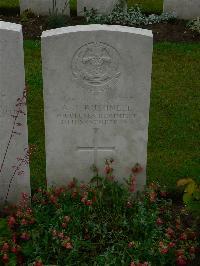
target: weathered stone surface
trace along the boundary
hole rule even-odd
[[[141,29],[118,26],[93,25],[62,28],[43,32],[42,38],[42,51],[45,112],[47,170],[47,181],[49,186],[66,184],[73,176],[81,180],[88,180],[92,175],[90,168],[94,163],[99,169],[103,169],[105,159],[111,158],[115,159],[115,176],[120,180],[130,175],[131,168],[138,162],[145,168],[138,181],[138,190],[144,186],[146,179],[146,171],[148,128],[152,58],[152,35],[151,31]]]
[[[0,21],[0,203],[4,202],[8,192],[8,201],[14,203],[18,202],[22,192],[30,194],[30,185],[29,168],[27,164],[28,132],[27,128],[26,113],[25,97],[23,97],[24,93],[25,83],[24,64],[23,45],[22,30],[21,25],[14,24]]]
[[[164,12],[172,12],[176,13],[177,17],[181,19],[192,19],[197,17],[200,16],[200,0],[164,0]]]
[[[77,0],[77,13],[79,16],[83,16],[84,14],[85,9],[88,10],[94,9],[98,11],[96,12],[103,14],[107,14],[111,12],[116,5],[120,3],[120,0]]]
[[[20,0],[20,13],[22,13],[26,10],[29,9],[34,13],[37,15],[48,15],[53,11],[53,0]],[[68,15],[70,14],[70,9],[69,0],[55,0],[54,1],[56,1],[56,8],[58,11],[58,13],[62,13]]]

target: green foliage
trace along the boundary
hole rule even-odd
[[[154,13],[159,14],[161,14],[163,11],[163,0],[127,0],[128,5],[129,7],[133,6],[138,5],[143,12],[150,14]]]
[[[29,19],[35,16],[31,10],[29,9],[25,10],[21,15],[20,13],[20,20],[22,23],[27,22],[28,22]]]
[[[19,7],[19,0],[1,0],[0,3],[0,8],[15,8]]]
[[[183,202],[184,202],[189,209],[191,211],[195,213],[196,214],[200,215],[200,185],[197,184],[193,179],[189,178],[183,178],[185,179],[181,179],[177,182],[177,186],[184,186]]]
[[[200,17],[197,17],[197,18],[190,21],[189,22],[187,25],[187,27],[191,30],[200,34]]]
[[[175,20],[175,15],[171,14],[164,13],[160,15],[150,14],[152,15],[146,15],[142,13],[139,7],[134,7],[128,8],[126,12],[123,7],[119,6],[115,6],[117,7],[108,15],[104,15],[98,14],[97,15],[95,10],[90,10],[85,12],[85,15],[88,23],[95,24],[113,24],[131,26],[135,26],[148,25],[152,24],[165,22]]]
[[[0,248],[0,260],[6,254],[9,258],[18,260],[19,258],[27,264],[32,263],[41,263],[36,265],[110,265],[130,265],[131,262],[136,264],[140,262],[147,266],[153,265],[156,266],[175,265],[180,256],[176,254],[181,248],[182,252],[182,259],[185,261],[194,259],[196,250],[198,246],[196,235],[193,229],[186,228],[182,222],[182,216],[174,215],[171,199],[166,198],[166,191],[156,184],[152,184],[146,189],[145,193],[140,193],[134,194],[130,192],[130,186],[118,184],[109,174],[103,178],[97,175],[87,184],[82,183],[80,184],[75,180],[71,181],[67,187],[53,188],[48,191],[39,188],[32,199],[32,209],[27,205],[25,196],[14,214],[8,218],[8,224],[12,233],[12,237],[6,239]],[[109,173],[112,173],[111,167]],[[13,243],[13,234],[15,237]],[[126,184],[130,184],[128,180]]]

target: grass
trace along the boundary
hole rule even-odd
[[[19,0],[0,0],[0,8],[15,8],[19,7]]]
[[[144,12],[151,13],[161,13],[163,9],[163,0],[128,0],[128,5],[131,6],[137,4]],[[0,8],[15,8],[19,6],[19,0],[0,0]],[[76,6],[76,1],[78,0],[70,0],[72,10],[75,10]]]
[[[173,188],[177,179],[187,176],[197,178],[200,171],[200,150],[199,152],[200,140],[199,136],[200,128],[200,114],[198,111],[198,100],[200,96],[199,87],[200,79],[198,74],[200,55],[200,44],[183,44],[162,43],[154,45],[152,85],[149,133],[148,158],[148,165],[147,172],[149,181],[159,179],[161,183]],[[25,59],[27,83],[30,89],[28,101],[29,125],[29,142],[37,146],[37,150],[32,159],[31,166],[31,177],[33,189],[45,182],[45,163],[44,140],[42,86],[42,81],[40,51],[40,42],[36,41],[25,41]]]
[[[137,5],[140,7],[143,12],[148,13],[162,13],[163,9],[163,0],[128,0],[128,6],[132,6]]]

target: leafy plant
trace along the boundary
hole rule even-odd
[[[144,192],[133,193],[142,167],[138,164],[133,167],[130,176],[125,184],[120,184],[115,180],[114,173],[113,160],[105,160],[105,177],[99,176],[97,167],[93,167],[94,176],[89,183],[80,183],[74,179],[69,183],[67,187],[53,188],[49,190],[39,189],[32,198],[32,209],[28,204],[28,198],[24,193],[21,202],[14,213],[7,218],[7,223],[10,229],[11,235],[4,240],[0,247],[0,259],[3,264],[11,265],[13,260],[20,265],[29,265],[39,266],[52,264],[57,265],[121,265],[142,266],[186,265],[187,261],[194,259],[198,248],[197,235],[193,229],[186,227],[182,221],[182,216],[174,214],[171,201],[167,196],[167,192],[157,184],[153,183],[148,186]]]
[[[52,29],[57,28],[64,27],[69,19],[67,15],[65,13],[67,8],[69,4],[69,0],[66,0],[65,5],[62,11],[60,13],[57,6],[57,0],[52,0],[52,10],[49,10],[49,14],[47,22],[48,28]]]
[[[187,25],[187,27],[191,30],[199,33],[200,35],[200,17],[197,17],[197,18],[190,21],[189,22]]]
[[[146,15],[142,13],[139,7],[134,7],[128,8],[126,12],[122,6],[118,5],[109,15],[102,15],[97,14],[95,10],[86,11],[85,14],[88,23],[97,24],[114,24],[132,26],[136,26],[147,25],[164,22],[170,21],[175,19],[175,15],[173,14],[164,13],[160,15],[150,14],[152,15]]]
[[[177,182],[177,186],[180,187],[180,186],[184,186],[184,188],[183,201],[190,210],[194,212],[199,214],[200,216],[200,185],[197,184],[193,179],[189,178],[184,178],[186,179],[181,179]]]
[[[20,13],[20,18],[21,22],[24,22],[25,23],[29,21],[29,19],[35,17],[34,13],[30,10],[32,9],[29,9],[25,10],[21,15]]]

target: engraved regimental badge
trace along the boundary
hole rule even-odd
[[[116,49],[109,45],[104,43],[98,42],[91,42],[93,43],[88,43],[84,45],[78,49],[73,57],[72,62],[72,70],[75,77],[83,87],[87,89],[91,92],[101,92],[113,87],[117,80],[120,75],[119,68],[119,62],[120,56]]]

